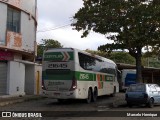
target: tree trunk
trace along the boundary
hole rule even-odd
[[[136,82],[138,83],[142,83],[143,82],[142,79],[142,68],[141,65],[142,67],[141,62],[141,56],[142,58],[141,48],[137,48],[136,59]]]

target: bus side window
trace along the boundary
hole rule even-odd
[[[85,55],[86,54],[78,53],[80,66],[84,69],[87,70],[92,70],[94,67],[96,63],[95,64],[95,59],[93,57]]]

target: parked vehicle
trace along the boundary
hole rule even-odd
[[[126,92],[125,97],[126,102],[127,100],[127,104],[130,108],[131,107],[134,105],[144,104],[151,108],[155,105],[153,104],[157,104],[160,103],[160,88],[157,84],[153,84],[137,83],[139,84],[134,84],[130,85]]]
[[[121,75],[121,81],[118,83],[120,83],[119,86],[120,84],[119,89],[122,91],[126,91],[126,90],[129,86],[131,84],[136,84],[136,70],[134,69],[123,69],[121,72],[122,77]]]

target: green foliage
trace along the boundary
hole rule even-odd
[[[79,31],[82,30],[84,31],[82,37],[86,37],[91,30],[105,35],[109,33],[114,32],[118,33],[118,35],[110,35],[110,39],[114,40],[114,45],[120,45],[119,50],[122,46],[123,50],[125,48],[129,50],[131,55],[135,57],[138,50],[139,48],[140,50],[145,46],[146,46],[150,45],[154,47],[155,45],[160,43],[159,41],[160,33],[160,23],[159,25],[160,17],[160,3],[156,0],[151,1],[145,0],[95,0],[84,0],[84,7],[83,7],[75,14],[74,18],[76,22],[72,24],[75,28],[75,29]],[[149,4],[145,3],[145,2],[149,2],[147,3]]]
[[[110,59],[114,60],[116,63],[122,63],[135,65],[135,60],[129,53],[125,52],[115,52],[111,53],[111,54],[109,58]]]
[[[43,55],[43,51],[48,48],[60,48],[64,47],[60,44],[62,43],[60,43],[56,40],[50,39],[42,39],[41,42],[41,44],[38,44],[37,47],[37,55],[38,57],[42,57]]]
[[[147,59],[148,63],[148,67],[151,67],[160,68],[160,61],[156,58],[149,58]]]
[[[100,50],[107,51],[111,51],[114,49],[127,49],[129,50],[129,54],[135,58],[136,59],[137,73],[137,79],[140,83],[141,77],[141,66],[142,48],[146,46],[151,46],[152,50],[159,48],[160,40],[159,41],[160,35],[160,0],[106,0],[83,0],[84,4],[82,5],[84,5],[74,16],[75,21],[72,25],[77,31],[83,30],[83,34],[82,37],[86,37],[89,33],[91,31],[92,31],[106,35],[107,34],[109,34],[108,40],[109,39],[114,40],[114,43],[112,44],[103,45],[98,48]],[[111,34],[108,33],[116,33],[115,35]]]
[[[151,67],[160,68],[160,61],[159,61],[157,56],[154,56],[150,57],[144,57],[142,58],[143,64],[144,66]]]

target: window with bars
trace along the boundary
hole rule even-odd
[[[7,18],[7,30],[12,31],[18,33],[20,33],[20,11],[17,10],[12,8],[8,7]]]

